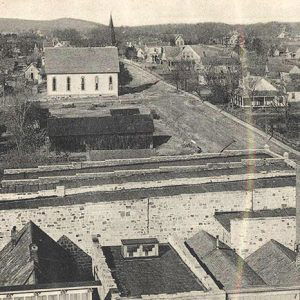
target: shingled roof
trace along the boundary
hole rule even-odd
[[[197,259],[212,275],[218,283],[222,285],[226,289],[233,289],[260,286],[265,286],[266,284],[262,278],[232,249],[224,243],[220,242],[217,248],[217,239],[203,230],[198,233],[189,239],[188,239],[186,243],[191,252]]]
[[[69,252],[68,252],[43,231],[36,225],[30,221],[16,234],[16,242],[11,241],[0,251],[0,286],[8,286],[31,285],[65,282],[83,281],[80,274],[78,274],[76,262],[72,258]],[[31,255],[31,251],[33,244],[36,248],[36,255]]]
[[[123,134],[152,133],[154,132],[154,126],[152,117],[149,115],[116,115],[112,116],[95,117],[79,118],[58,118],[48,119],[48,128],[47,126],[49,136],[71,136],[94,135]]]
[[[56,48],[45,48],[45,68],[46,74],[78,74],[101,73],[119,73],[119,67],[118,52],[116,47],[105,47],[83,48],[61,47]]]
[[[159,256],[150,259],[146,257],[131,259],[124,259],[121,253],[121,246],[110,246],[102,247],[108,265],[117,284],[121,296],[125,296],[138,297],[142,295],[167,294],[173,294],[182,292],[199,291],[205,290],[202,284],[184,263],[174,249],[168,244],[159,244]]]
[[[257,250],[249,256],[246,260],[249,265],[263,278],[266,283],[270,285],[281,286],[288,286],[299,285],[300,281],[300,269],[296,265],[296,253],[275,240],[272,239]]]

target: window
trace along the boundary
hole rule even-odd
[[[52,79],[52,91],[56,91],[56,87],[57,89],[56,84],[56,79],[54,76]]]
[[[99,78],[97,75],[95,78],[95,90],[98,91],[99,89]]]
[[[295,99],[295,93],[292,93],[292,99]]]
[[[109,90],[113,90],[113,80],[111,75],[109,78]]]
[[[84,91],[85,89],[85,78],[83,77],[81,77],[81,90]]]
[[[71,78],[69,77],[67,77],[67,91],[70,91],[71,89]]]
[[[32,71],[31,73],[31,80],[35,79],[34,78],[34,75]]]

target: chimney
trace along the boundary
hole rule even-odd
[[[32,243],[32,245],[31,243],[29,247],[30,253],[30,258],[36,263],[38,263],[38,246],[36,244]]]
[[[216,249],[219,249],[219,235],[216,235]]]
[[[296,170],[296,249],[297,253],[296,260],[296,264],[300,269],[300,165],[298,164],[297,163]]]
[[[17,231],[16,226],[13,226],[12,230],[11,231],[11,239],[13,247],[15,247],[17,243]]]

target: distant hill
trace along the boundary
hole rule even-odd
[[[33,30],[40,30],[43,32],[48,32],[59,29],[60,30],[67,29],[71,28],[81,32],[85,32],[93,28],[106,27],[105,25],[83,20],[77,19],[68,18],[64,18],[53,20],[26,20],[20,19],[0,18],[0,32],[15,32],[15,33]]]

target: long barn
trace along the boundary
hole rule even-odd
[[[117,115],[111,115],[99,117],[67,118],[52,118],[48,119],[48,123],[47,130],[51,145],[51,150],[60,151],[69,151],[104,150],[127,149],[148,149],[153,147],[153,140],[154,126],[152,116],[144,114],[126,115]]]

